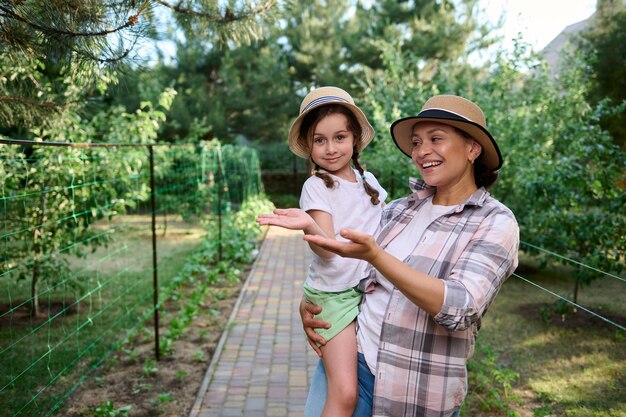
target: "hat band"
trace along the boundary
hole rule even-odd
[[[474,121],[458,113],[454,112],[450,110],[438,108],[432,108],[425,110],[421,111],[417,116],[417,118],[449,118],[452,116],[452,120],[456,119],[457,120],[461,119],[461,121],[465,121],[476,124]]]
[[[336,102],[338,101],[346,103],[351,104],[349,101],[343,98],[335,96],[324,96],[319,98],[318,98],[310,102],[300,113],[301,114],[303,113],[312,107],[315,106],[325,103],[330,102]]]

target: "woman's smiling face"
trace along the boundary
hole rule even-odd
[[[438,190],[456,186],[468,180],[474,182],[472,162],[480,153],[480,145],[472,139],[465,138],[455,128],[445,124],[433,122],[419,122],[414,125],[412,133],[412,158],[426,183],[431,186],[437,187]]]

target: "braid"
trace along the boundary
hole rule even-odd
[[[335,184],[335,182],[332,178],[331,176],[326,173],[322,172],[319,171],[320,167],[317,163],[314,163],[314,168],[312,172],[312,175],[314,175],[319,178],[323,180],[327,188],[333,188]]]
[[[361,176],[366,193],[371,197],[371,204],[376,205],[380,203],[379,197],[379,191],[370,185],[367,181],[364,174],[364,170],[361,165],[359,161],[359,155],[358,151],[355,146],[352,158],[353,163],[359,172]]]

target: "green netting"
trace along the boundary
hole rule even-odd
[[[0,144],[0,401],[6,416],[43,416],[52,414],[61,407],[64,398],[107,357],[136,326],[149,326],[154,311],[152,226],[152,214],[158,218],[158,234],[167,233],[168,218],[191,223],[208,223],[213,214],[236,208],[248,197],[262,191],[257,156],[253,151],[212,142],[201,146],[154,146],[155,208],[150,203],[150,162],[148,146],[120,147],[70,147],[4,142]],[[168,276],[159,276],[159,286],[167,285]]]

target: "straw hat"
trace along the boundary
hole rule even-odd
[[[290,150],[296,155],[307,160],[310,156],[310,150],[307,142],[307,138],[302,135],[300,131],[301,124],[305,116],[312,110],[320,106],[330,104],[335,104],[343,106],[352,111],[356,118],[362,129],[362,136],[358,151],[360,151],[366,147],[373,138],[374,134],[374,130],[363,113],[355,104],[350,94],[340,88],[327,86],[318,88],[309,93],[301,103],[299,116],[292,124],[289,132],[288,141]]]
[[[394,122],[390,127],[391,135],[399,149],[406,155],[411,156],[412,148],[412,133],[414,125],[419,122],[436,122],[452,126],[462,130],[467,133],[482,146],[482,159],[487,169],[495,172],[501,167],[503,162],[501,154],[495,140],[486,128],[485,116],[479,106],[464,98],[452,95],[439,95],[431,98],[425,103],[418,115],[400,119]]]

